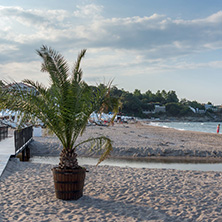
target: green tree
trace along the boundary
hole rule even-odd
[[[163,97],[161,92],[159,91],[161,90],[158,90],[155,96],[155,102],[157,102],[161,104],[163,104],[165,101],[164,97]]]
[[[192,112],[189,107],[180,103],[167,103],[166,106],[166,110],[169,115],[174,116],[184,116],[192,114]]]
[[[120,98],[122,96],[123,90],[118,89],[116,86],[112,86],[111,91],[110,89],[110,94],[111,96]]]
[[[204,105],[201,104],[196,101],[189,101],[188,104],[190,106],[196,109],[196,108],[205,110],[205,109]]]
[[[149,90],[145,92],[144,97],[144,101],[148,102],[146,103],[155,102],[155,95]]]
[[[167,104],[166,105],[166,109],[167,113],[173,116],[179,116],[181,109],[180,105],[177,103],[169,103]]]
[[[181,99],[180,103],[184,105],[187,105],[188,106],[189,101],[187,99],[183,98],[184,99]]]
[[[135,88],[133,95],[137,97],[137,98],[141,100],[142,99],[142,95],[140,90],[136,89]]]
[[[134,96],[132,93],[126,92],[124,92],[122,96],[123,105],[122,108],[122,112],[129,115],[133,115],[140,116],[142,114],[141,101],[136,97],[138,96]]]
[[[166,103],[178,103],[179,101],[178,97],[177,96],[175,91],[169,91],[166,96]]]
[[[98,163],[105,159],[112,149],[111,140],[104,136],[89,139],[78,144],[76,142],[77,138],[83,133],[91,113],[96,110],[103,111],[104,105],[109,103],[109,95],[110,85],[97,87],[90,87],[83,81],[82,76],[83,72],[79,65],[87,50],[82,50],[78,57],[73,69],[70,74],[67,61],[63,57],[63,56],[54,50],[43,45],[37,52],[43,61],[42,66],[42,71],[50,73],[49,74],[51,85],[49,89],[37,82],[25,79],[23,82],[31,86],[38,91],[38,94],[26,92],[19,89],[19,84],[17,89],[8,89],[3,92],[0,98],[1,105],[2,103],[5,108],[16,111],[20,111],[24,113],[23,121],[37,116],[58,138],[62,142],[63,148],[60,157],[59,167],[62,169],[74,169],[79,168],[77,158],[76,149],[82,144],[88,142],[93,142],[91,149],[104,149]],[[119,100],[113,100],[113,107],[117,113],[119,104]]]

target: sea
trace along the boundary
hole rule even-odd
[[[154,121],[156,122],[150,122],[149,125],[156,126],[158,126],[166,128],[171,128],[183,131],[193,131],[211,133],[217,133],[217,127],[219,123],[221,127],[222,127],[222,122],[158,122]],[[222,128],[221,129],[221,134],[222,132]]]
[[[168,169],[185,170],[206,171],[222,171],[222,163],[191,161],[193,162],[185,161],[174,160],[166,161],[159,161],[154,159],[152,160],[147,160],[119,159],[115,159],[111,158],[103,161],[100,165],[114,166],[123,167],[144,168],[148,168],[153,169],[151,168],[160,169]],[[59,161],[59,157],[51,157],[35,156],[30,159],[30,162],[35,163],[47,164],[58,165]],[[86,157],[78,157],[78,161],[79,165],[96,165],[98,161],[98,158]]]

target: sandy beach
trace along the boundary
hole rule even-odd
[[[200,158],[209,159],[222,162],[222,134],[205,133],[186,131],[181,131],[173,129],[151,126],[141,122],[134,124],[115,124],[115,126],[106,127],[98,126],[88,126],[83,136],[79,138],[77,142],[93,137],[104,135],[110,138],[113,142],[113,150],[110,157],[124,157],[128,158],[133,157],[133,158],[158,157],[163,157],[182,158],[188,157],[189,159],[194,158]],[[31,154],[37,156],[42,155],[57,156],[60,154],[62,147],[57,138],[50,136],[44,137],[36,137],[32,145],[36,148],[32,148]],[[99,156],[96,151],[89,153],[88,151],[89,143],[79,148],[77,152],[79,156]]]
[[[128,221],[179,221],[222,221],[222,172],[206,171],[208,172],[158,169],[147,169],[125,168],[106,166],[85,166],[89,171],[86,176],[84,191],[84,196],[76,201],[65,201],[56,199],[55,194],[51,169],[53,165],[24,162],[20,162],[16,159],[11,159],[0,181],[0,221]],[[189,159],[193,157],[209,159],[214,158],[222,162],[220,155],[222,151],[222,136],[215,134],[187,132],[144,125],[140,123],[136,124],[115,125],[111,127],[88,126],[84,136],[79,141],[92,136],[107,135],[113,140],[114,149],[112,155],[114,157],[131,157],[164,156],[164,158],[181,156]],[[30,147],[32,155],[53,156],[58,156],[62,147],[56,138],[49,136],[45,137],[36,137]],[[84,156],[92,154],[86,153],[86,147],[82,146],[77,153]],[[93,152],[93,156],[98,154]]]

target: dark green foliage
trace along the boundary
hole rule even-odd
[[[187,105],[188,105],[196,109],[197,108],[202,110],[206,110],[205,109],[204,105],[201,104],[196,101],[188,101]]]
[[[196,101],[189,101],[185,99],[179,100],[177,96],[175,91],[172,90],[167,92],[164,90],[160,91],[159,89],[156,93],[152,93],[149,89],[144,93],[137,89],[135,89],[133,93],[131,93],[122,89],[121,90],[116,87],[111,87],[111,96],[117,96],[121,97],[122,103],[122,107],[121,111],[126,115],[132,115],[140,117],[150,117],[150,116],[154,117],[162,115],[175,116],[181,117],[184,116],[192,116],[193,114],[192,110],[188,107],[190,106],[196,109],[203,110],[206,108],[201,104]],[[166,106],[166,113],[161,113],[149,114],[149,116],[143,114],[143,111],[154,111],[155,105]]]
[[[127,114],[129,115],[133,115],[135,114],[139,116],[143,113],[142,112],[141,102],[139,98],[133,94],[128,92],[123,92],[122,97],[121,96],[123,104],[122,111],[122,112]]]
[[[191,114],[192,114],[192,112],[190,108],[180,103],[169,103],[167,104],[166,105],[166,110],[168,115],[173,116],[185,116]]]
[[[179,102],[179,100],[177,96],[175,91],[169,91],[166,95],[166,97],[165,102],[168,103],[174,103],[172,102],[177,103]]]

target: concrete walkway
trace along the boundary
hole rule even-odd
[[[10,158],[10,156],[15,154],[14,137],[12,136],[9,137],[0,141],[0,178]]]

